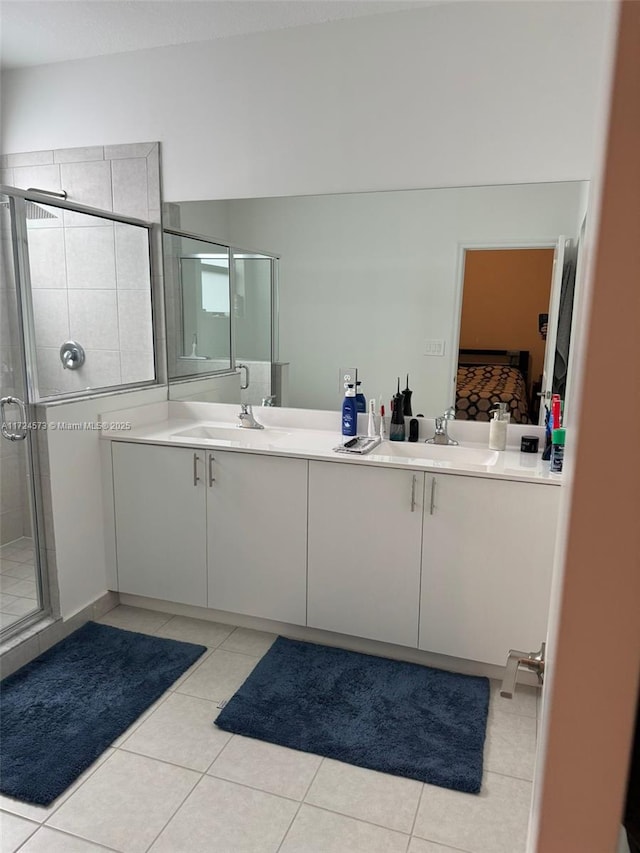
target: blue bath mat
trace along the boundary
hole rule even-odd
[[[26,802],[46,806],[54,800],[187,669],[206,651],[206,647],[127,631],[105,625],[90,622],[0,683],[0,792]]]
[[[372,769],[470,793],[478,793],[482,782],[483,754],[490,691],[488,678],[457,674],[422,666],[279,637],[215,720],[218,728]]]

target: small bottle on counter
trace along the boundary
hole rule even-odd
[[[564,447],[565,443],[566,431],[564,428],[558,428],[553,430],[552,437],[552,443],[550,467],[550,471],[554,473],[561,473],[563,469]]]
[[[493,411],[493,417],[490,422],[489,443],[489,449],[493,450],[502,451],[506,450],[507,440],[507,428],[510,418],[506,403],[498,403],[496,408]]]
[[[356,397],[356,392],[353,384],[348,384],[344,400],[342,406],[342,435],[351,437],[357,435],[357,420]]]

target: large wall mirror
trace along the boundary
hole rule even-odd
[[[193,351],[193,335],[170,320],[180,299],[175,276],[167,275],[169,362],[181,350],[181,367],[170,374],[170,398],[265,401],[293,407],[337,410],[342,397],[341,368],[357,368],[364,394],[387,404],[400,378],[403,388],[408,376],[413,393],[413,412],[433,416],[456,404],[459,417],[466,417],[457,397],[461,381],[459,367],[482,358],[482,351],[498,352],[499,373],[526,365],[524,394],[531,405],[555,346],[563,264],[558,249],[571,259],[587,206],[588,182],[555,183],[412,190],[308,196],[180,202],[167,204],[165,220],[180,230],[202,236],[221,245],[250,247],[254,257],[271,258],[278,270],[262,288],[251,336],[258,340],[271,330],[270,342],[254,360],[267,362],[259,388],[240,390],[244,373],[233,383],[226,382],[226,397],[214,394],[224,377],[215,374],[184,377],[185,356]],[[267,371],[275,377],[275,364],[282,380],[275,394],[268,395]],[[230,353],[231,363],[235,368],[241,354]],[[196,343],[207,351],[201,332]],[[531,409],[526,417],[533,421],[538,415]],[[209,373],[202,361],[197,373]],[[233,291],[230,312],[234,326]]]

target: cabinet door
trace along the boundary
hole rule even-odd
[[[206,498],[204,475],[205,452],[187,449],[112,442],[118,586],[118,591],[206,607],[207,601],[205,502]]]
[[[308,626],[414,647],[417,645],[422,513],[424,474],[403,470],[386,470],[369,466],[333,463],[310,462],[309,480],[308,607]]]
[[[306,622],[306,537],[307,515],[307,460],[264,456],[255,454],[211,451],[208,455],[208,475],[210,484],[207,493],[209,592],[209,607],[302,625]]]
[[[423,553],[419,648],[435,652],[504,666],[510,647],[525,651],[537,650],[546,635],[560,487],[449,475],[427,476]],[[430,497],[434,478],[432,513]]]

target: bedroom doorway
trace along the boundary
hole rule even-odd
[[[561,237],[556,246],[551,244],[521,247],[464,247],[463,264],[459,352],[456,376],[456,418],[465,420],[488,421],[491,409],[499,402],[507,402],[512,423],[539,423],[543,418],[540,414],[540,395],[550,395],[556,344],[557,312],[562,279],[565,240]]]

